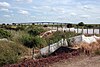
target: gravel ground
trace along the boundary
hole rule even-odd
[[[63,60],[59,62],[49,65],[49,67],[100,67],[100,56],[95,56],[91,57],[82,55],[83,56],[79,56],[71,58],[67,60]]]

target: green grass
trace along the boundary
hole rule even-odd
[[[19,58],[27,53],[28,53],[28,49],[25,47],[19,44],[13,43],[15,42],[5,41],[0,41],[0,66],[7,64],[17,63],[16,62],[18,61],[18,57]]]
[[[57,42],[63,38],[66,38],[67,39],[76,35],[77,35],[77,34],[73,32],[69,32],[57,31],[58,32],[54,32],[53,35],[50,36],[45,38],[46,42],[47,40],[48,45],[53,43]]]

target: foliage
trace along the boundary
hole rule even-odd
[[[63,38],[67,38],[67,39],[73,36],[75,36],[75,33],[73,32],[69,32],[57,31],[58,32],[54,32],[52,36],[45,38],[45,39],[49,45],[50,44],[57,42]]]
[[[93,25],[87,25],[87,28],[93,28]]]
[[[73,25],[69,23],[70,24],[67,24],[68,29],[69,28],[73,27]]]
[[[33,43],[34,45],[33,40],[33,39],[30,35],[26,34],[27,35],[22,35],[21,39],[20,39],[24,46],[29,47],[27,48],[31,48],[34,47]]]
[[[23,26],[17,26],[16,30],[24,30],[25,28],[25,26],[21,25]]]
[[[77,24],[80,26],[84,26],[84,24],[85,23],[81,22]]]
[[[9,38],[11,35],[11,33],[3,29],[0,29],[0,38]]]
[[[46,39],[41,38],[38,36],[33,37],[30,35],[23,35],[21,39],[21,40],[23,44],[24,45],[28,47],[28,48],[32,48],[35,47],[33,48],[37,47],[40,48],[46,46],[47,44],[45,40]]]
[[[33,41],[35,46],[41,48],[42,48],[47,45],[47,43],[45,39],[43,38],[39,38],[41,37],[38,36],[34,37]]]
[[[42,26],[45,27],[49,27],[46,25]]]
[[[18,60],[19,56],[20,56],[28,50],[24,48],[26,47],[24,47],[22,46],[12,42],[6,41],[0,41],[0,67],[3,65],[8,64],[16,63]]]
[[[35,27],[31,29],[28,31],[29,34],[34,36],[38,35],[46,30],[42,29],[44,28]]]
[[[13,23],[11,24],[15,26],[16,24],[17,23]]]

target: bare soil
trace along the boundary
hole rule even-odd
[[[80,55],[82,56],[79,56],[67,59],[68,60],[63,60],[59,62],[49,65],[49,67],[100,67],[100,56],[92,56],[92,57],[84,55]]]

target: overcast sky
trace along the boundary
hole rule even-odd
[[[5,21],[5,23],[18,22],[23,22],[38,21],[50,21],[59,22],[78,23],[82,21],[82,22],[87,23],[100,23],[100,0],[0,0],[0,23],[4,23]]]

